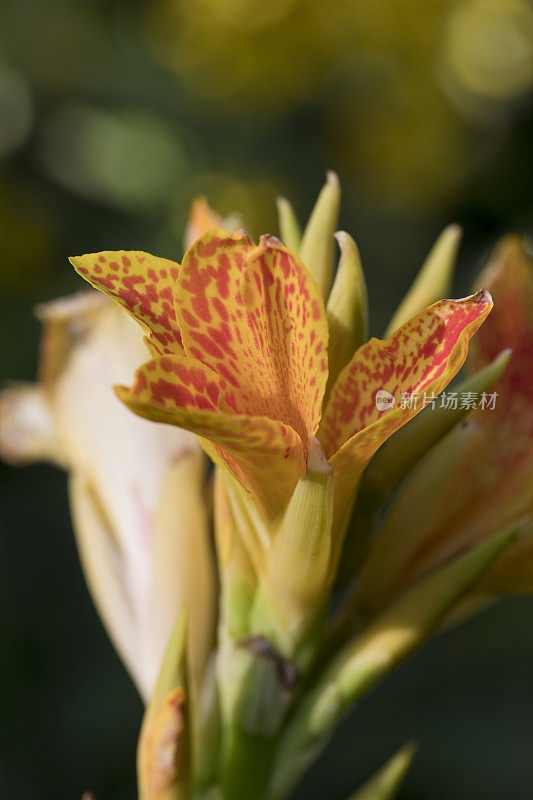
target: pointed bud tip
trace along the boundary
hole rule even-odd
[[[505,348],[498,354],[494,360],[495,363],[504,367],[508,364],[512,356],[513,352],[513,348]]]
[[[326,180],[328,184],[333,185],[339,188],[340,190],[340,183],[338,175],[334,170],[328,170],[326,173]]]
[[[283,247],[283,243],[275,235],[269,234],[265,234],[260,237],[260,246],[268,248],[274,248]]]
[[[445,234],[450,237],[454,239],[458,239],[463,235],[463,230],[461,226],[457,223],[451,223],[443,230],[443,234]]]
[[[342,250],[343,245],[351,238],[349,234],[345,231],[341,230],[334,233],[334,237],[338,243]]]
[[[359,252],[357,244],[353,237],[347,232],[343,230],[339,230],[334,233],[334,237],[337,242],[342,254],[350,245],[354,248],[358,256]]]
[[[481,305],[493,307],[493,300],[491,294],[486,288],[482,288],[470,297],[470,301],[471,300]]]
[[[453,301],[458,304],[470,304],[474,303],[480,305],[489,306],[493,306],[493,300],[491,295],[489,291],[485,288],[481,288],[473,294]]]
[[[325,474],[331,472],[333,468],[328,461],[323,450],[321,445],[315,436],[311,436],[307,456],[307,471],[309,472]]]

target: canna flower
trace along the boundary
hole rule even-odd
[[[286,517],[296,513],[295,504],[303,507],[297,486],[317,473],[331,476],[323,482],[325,494],[332,493],[331,514],[324,515],[324,528],[319,532],[321,554],[325,556],[325,570],[313,598],[314,606],[326,594],[336,572],[345,531],[362,471],[381,444],[417,413],[415,408],[402,408],[399,402],[402,392],[440,392],[460,368],[466,356],[469,341],[493,306],[489,293],[482,291],[462,300],[440,300],[411,318],[383,342],[374,338],[356,350],[333,381],[326,406],[322,405],[328,379],[328,315],[320,290],[301,259],[273,236],[263,236],[258,246],[245,234],[219,230],[206,233],[187,250],[181,265],[143,252],[102,252],[70,259],[81,276],[123,306],[143,328],[152,359],[138,369],[132,387],[118,386],[117,395],[135,414],[197,433],[211,459],[251,497],[259,515],[255,539],[247,548],[258,574],[265,574],[279,534],[287,541]],[[308,558],[303,559],[309,575],[316,569],[316,560],[309,555],[318,544],[305,541],[305,525],[300,525],[305,542],[292,548],[293,565],[308,547]],[[375,401],[380,391],[394,400],[385,409]],[[351,279],[344,269],[343,280]]]
[[[208,523],[203,492],[204,459],[195,437],[184,431],[156,426],[129,413],[112,393],[113,382],[127,379],[145,351],[137,326],[113,304],[97,292],[87,292],[41,306],[38,311],[44,330],[39,383],[7,389],[0,395],[2,418],[0,453],[13,464],[43,459],[60,465],[68,471],[71,509],[78,550],[89,589],[112,641],[145,700],[151,694],[167,642],[182,604],[188,603],[194,628],[190,643],[192,674],[198,683],[212,642],[214,619],[214,582],[208,542]]]
[[[111,587],[100,606],[112,617],[127,606],[139,612],[132,624],[140,654],[135,661],[125,647],[125,613],[112,630],[130,665],[149,700],[140,735],[137,760],[140,797],[145,800],[204,798],[285,798],[350,705],[427,638],[481,583],[500,580],[526,539],[517,539],[524,511],[530,510],[530,435],[518,439],[514,425],[523,400],[520,365],[530,352],[524,334],[530,304],[521,269],[511,270],[516,294],[505,295],[505,303],[517,309],[511,329],[501,333],[506,318],[497,311],[469,362],[480,370],[464,384],[485,390],[502,375],[510,353],[499,353],[499,337],[515,348],[515,366],[498,386],[509,396],[514,421],[473,415],[467,426],[457,426],[465,411],[414,418],[421,406],[402,402],[406,396],[436,397],[463,366],[471,339],[492,309],[491,295],[485,289],[461,300],[437,300],[447,294],[461,231],[452,225],[442,233],[382,340],[367,338],[367,296],[357,246],[348,234],[337,230],[340,190],[337,176],[330,172],[303,233],[287,199],[278,200],[282,242],[267,234],[258,243],[213,212],[202,198],[194,202],[185,237],[187,249],[181,264],[140,251],[105,251],[70,259],[80,275],[121,307],[91,293],[91,325],[76,318],[76,341],[65,347],[64,336],[47,336],[46,362],[60,364],[38,389],[24,390],[29,402],[13,404],[25,436],[11,437],[10,447],[61,461],[71,472],[73,513],[88,578],[98,602],[98,586]],[[412,755],[408,749],[377,775],[360,793],[391,795]],[[486,459],[463,506],[447,493],[454,469],[466,486],[477,452],[467,449],[474,442],[488,447]],[[206,532],[212,522],[220,581],[217,647],[211,641],[213,584]],[[214,463],[212,519],[207,520],[200,444]],[[377,512],[420,460],[422,467],[400,489],[398,503],[409,513],[402,518],[396,503],[383,523]],[[471,533],[490,491],[490,529]],[[442,522],[442,534],[426,550],[423,531]],[[485,277],[497,295],[501,290],[497,268]],[[334,281],[335,238],[341,250]],[[338,600],[338,615],[328,614],[332,597]],[[148,354],[132,320],[142,328]],[[163,658],[163,647],[182,604]],[[495,454],[505,447],[504,468]],[[36,393],[45,400],[36,414]],[[156,683],[152,664],[162,665]],[[434,501],[438,517],[427,512]],[[212,647],[209,669],[202,669]]]
[[[399,590],[491,535],[513,524],[521,526],[523,535],[501,558],[478,587],[478,593],[487,596],[506,593],[529,593],[533,591],[533,528],[530,516],[533,512],[533,395],[530,371],[533,355],[533,263],[520,236],[507,236],[498,244],[481,276],[483,282],[494,296],[496,308],[474,341],[468,363],[469,371],[484,370],[509,347],[508,366],[492,389],[494,399],[473,411],[464,425],[454,431],[426,458],[405,487],[388,515],[362,577],[360,601],[367,608],[381,607]],[[388,566],[383,567],[385,552]]]

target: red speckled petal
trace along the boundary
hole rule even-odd
[[[468,362],[469,369],[482,367],[504,348],[512,348],[511,360],[504,374],[489,392],[496,392],[494,407],[479,408],[472,413],[468,424],[475,426],[479,432],[456,470],[453,484],[435,500],[435,518],[427,541],[413,561],[415,569],[424,569],[429,557],[436,559],[446,557],[503,528],[533,509],[533,261],[524,248],[524,241],[519,236],[508,236],[500,242],[480,278],[493,294],[495,303],[494,310],[473,341]],[[501,560],[510,566],[497,572],[511,584],[513,558]],[[533,563],[529,573],[533,587]],[[510,553],[522,548],[517,545]]]
[[[197,434],[213,444],[205,449],[217,463],[224,463],[254,496],[266,517],[274,519],[281,513],[305,467],[304,451],[300,437],[291,427],[265,416],[246,416],[233,413],[227,402],[231,394],[227,381],[199,362],[184,356],[162,356],[143,365],[136,373],[136,381],[131,388],[117,387],[117,395],[133,412],[151,420],[176,425]]]
[[[95,288],[101,290],[126,309],[131,316],[139,323],[147,335],[151,351],[161,354],[183,353],[180,331],[176,319],[174,305],[174,287],[179,271],[179,265],[166,259],[156,257],[144,252],[134,251],[107,251],[71,258],[70,260],[77,272]]]
[[[324,307],[318,288],[299,259],[273,237],[262,237],[260,245],[256,247],[248,237],[238,234],[229,236],[222,231],[215,231],[205,235],[192,246],[184,257],[176,292],[176,313],[182,335],[185,352],[213,369],[216,374],[225,378],[230,388],[228,403],[237,413],[253,416],[267,416],[289,425],[300,435],[305,446],[318,426],[327,374],[327,325]]]
[[[501,240],[480,277],[494,297],[495,307],[487,324],[483,326],[472,343],[468,364],[470,371],[476,371],[492,361],[505,348],[511,348],[513,352],[510,364],[499,382],[499,387],[504,388],[510,394],[518,394],[527,399],[533,416],[533,380],[531,376],[533,361],[533,259],[528,255],[521,236],[508,236]],[[508,411],[499,406],[498,411],[507,416]]]
[[[459,301],[447,300],[434,304],[405,324],[386,341],[372,339],[358,350],[335,384],[320,433],[321,442],[336,471],[336,496],[340,507],[349,500],[368,461],[384,441],[413,417],[422,406],[402,408],[402,394],[426,393],[430,395],[440,393],[462,366],[467,354],[469,340],[480,326],[493,306],[489,292],[483,291]],[[378,390],[385,390],[395,399],[394,407],[378,411],[375,400]]]

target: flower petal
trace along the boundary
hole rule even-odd
[[[438,393],[443,389],[460,368],[467,354],[468,341],[480,326],[492,307],[492,301],[488,292],[483,291],[462,300],[444,300],[429,307],[405,324],[387,340],[372,339],[356,351],[351,361],[341,373],[335,385],[322,423],[319,437],[327,456],[331,456],[358,434],[369,431],[365,438],[370,448],[377,449],[382,440],[381,431],[388,430],[388,436],[416,413],[416,409],[401,408],[402,394]],[[386,391],[391,397],[391,406],[382,411],[377,407],[376,398],[378,391]]]
[[[530,368],[533,361],[533,260],[526,251],[523,239],[519,236],[511,235],[501,239],[480,278],[496,299],[496,306],[488,324],[483,327],[473,343],[468,365],[471,371],[476,371],[492,361],[503,347],[511,348],[513,352],[510,364],[499,384],[506,392],[521,396],[529,401],[530,407],[533,400],[533,382],[531,378]],[[508,416],[508,408],[498,407],[499,414]]]
[[[254,496],[265,515],[272,519],[278,516],[286,505],[305,466],[304,452],[300,437],[290,426],[264,416],[250,416],[234,413],[228,403],[232,396],[231,386],[208,367],[192,359],[182,356],[163,356],[146,364],[137,371],[135,384],[131,388],[117,387],[117,395],[134,412],[149,419],[175,425],[195,433],[212,443],[205,448],[216,463],[225,464],[237,478]]]
[[[498,245],[481,277],[495,295],[495,309],[473,343],[468,366],[475,369],[482,367],[503,347],[512,347],[510,363],[499,381],[494,386],[495,407],[477,408],[469,422],[480,430],[480,440],[466,451],[456,470],[453,483],[432,500],[435,507],[435,518],[427,538],[430,543],[420,555],[415,566],[419,570],[425,569],[430,561],[436,563],[492,532],[501,529],[526,513],[533,511],[533,382],[530,377],[533,360],[533,262],[525,250],[523,240],[517,236],[507,236]]]
[[[301,437],[305,447],[318,425],[327,374],[327,326],[324,306],[318,288],[299,259],[272,236],[262,237],[260,245],[256,247],[247,236],[216,231],[206,235],[196,242],[185,255],[177,284],[176,311],[186,354],[200,361],[225,379],[231,391],[225,398],[236,413],[252,416],[267,416],[291,426]]]
[[[372,339],[357,351],[349,365],[343,370],[333,390],[319,437],[330,460],[336,471],[336,509],[345,509],[354,493],[361,474],[369,460],[383,442],[417,413],[418,408],[401,407],[402,393],[440,393],[461,367],[466,357],[469,339],[477,330],[493,306],[488,292],[482,291],[460,301],[447,300],[434,304],[404,325],[386,341]],[[376,393],[381,390],[388,392],[394,400],[394,405],[384,410],[378,410],[376,403]]]
[[[70,260],[77,272],[95,288],[101,290],[125,308],[128,312],[141,326],[147,335],[153,352],[154,350],[161,354],[182,353],[181,335],[176,319],[173,299],[175,282],[178,276],[179,267],[177,263],[139,251],[105,251],[71,258]]]
[[[7,463],[14,465],[23,465],[43,460],[49,460],[59,465],[65,465],[65,454],[57,432],[48,398],[42,386],[35,384],[17,384],[0,391],[0,417],[2,421],[0,428],[0,457]]]

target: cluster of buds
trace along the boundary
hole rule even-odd
[[[337,723],[361,695],[440,627],[508,593],[533,591],[533,384],[527,370],[533,355],[533,267],[521,237],[508,236],[497,246],[481,279],[486,288],[460,300],[446,300],[460,237],[457,225],[443,231],[382,339],[368,339],[367,294],[357,245],[347,233],[337,231],[341,187],[331,172],[302,233],[289,201],[279,199],[280,237],[262,236],[258,245],[200,200],[193,203],[182,264],[137,251],[103,252],[70,259],[78,273],[97,290],[40,309],[45,326],[42,373],[38,385],[10,388],[0,398],[5,424],[0,444],[4,457],[13,461],[50,458],[69,470],[73,521],[88,585],[111,637],[148,704],[137,752],[141,800],[283,800],[322,748]],[[400,752],[369,785],[376,800],[390,798],[413,754],[410,747]],[[475,333],[465,375],[449,392],[444,391],[466,361],[470,339]],[[341,252],[335,272],[335,239]]]

